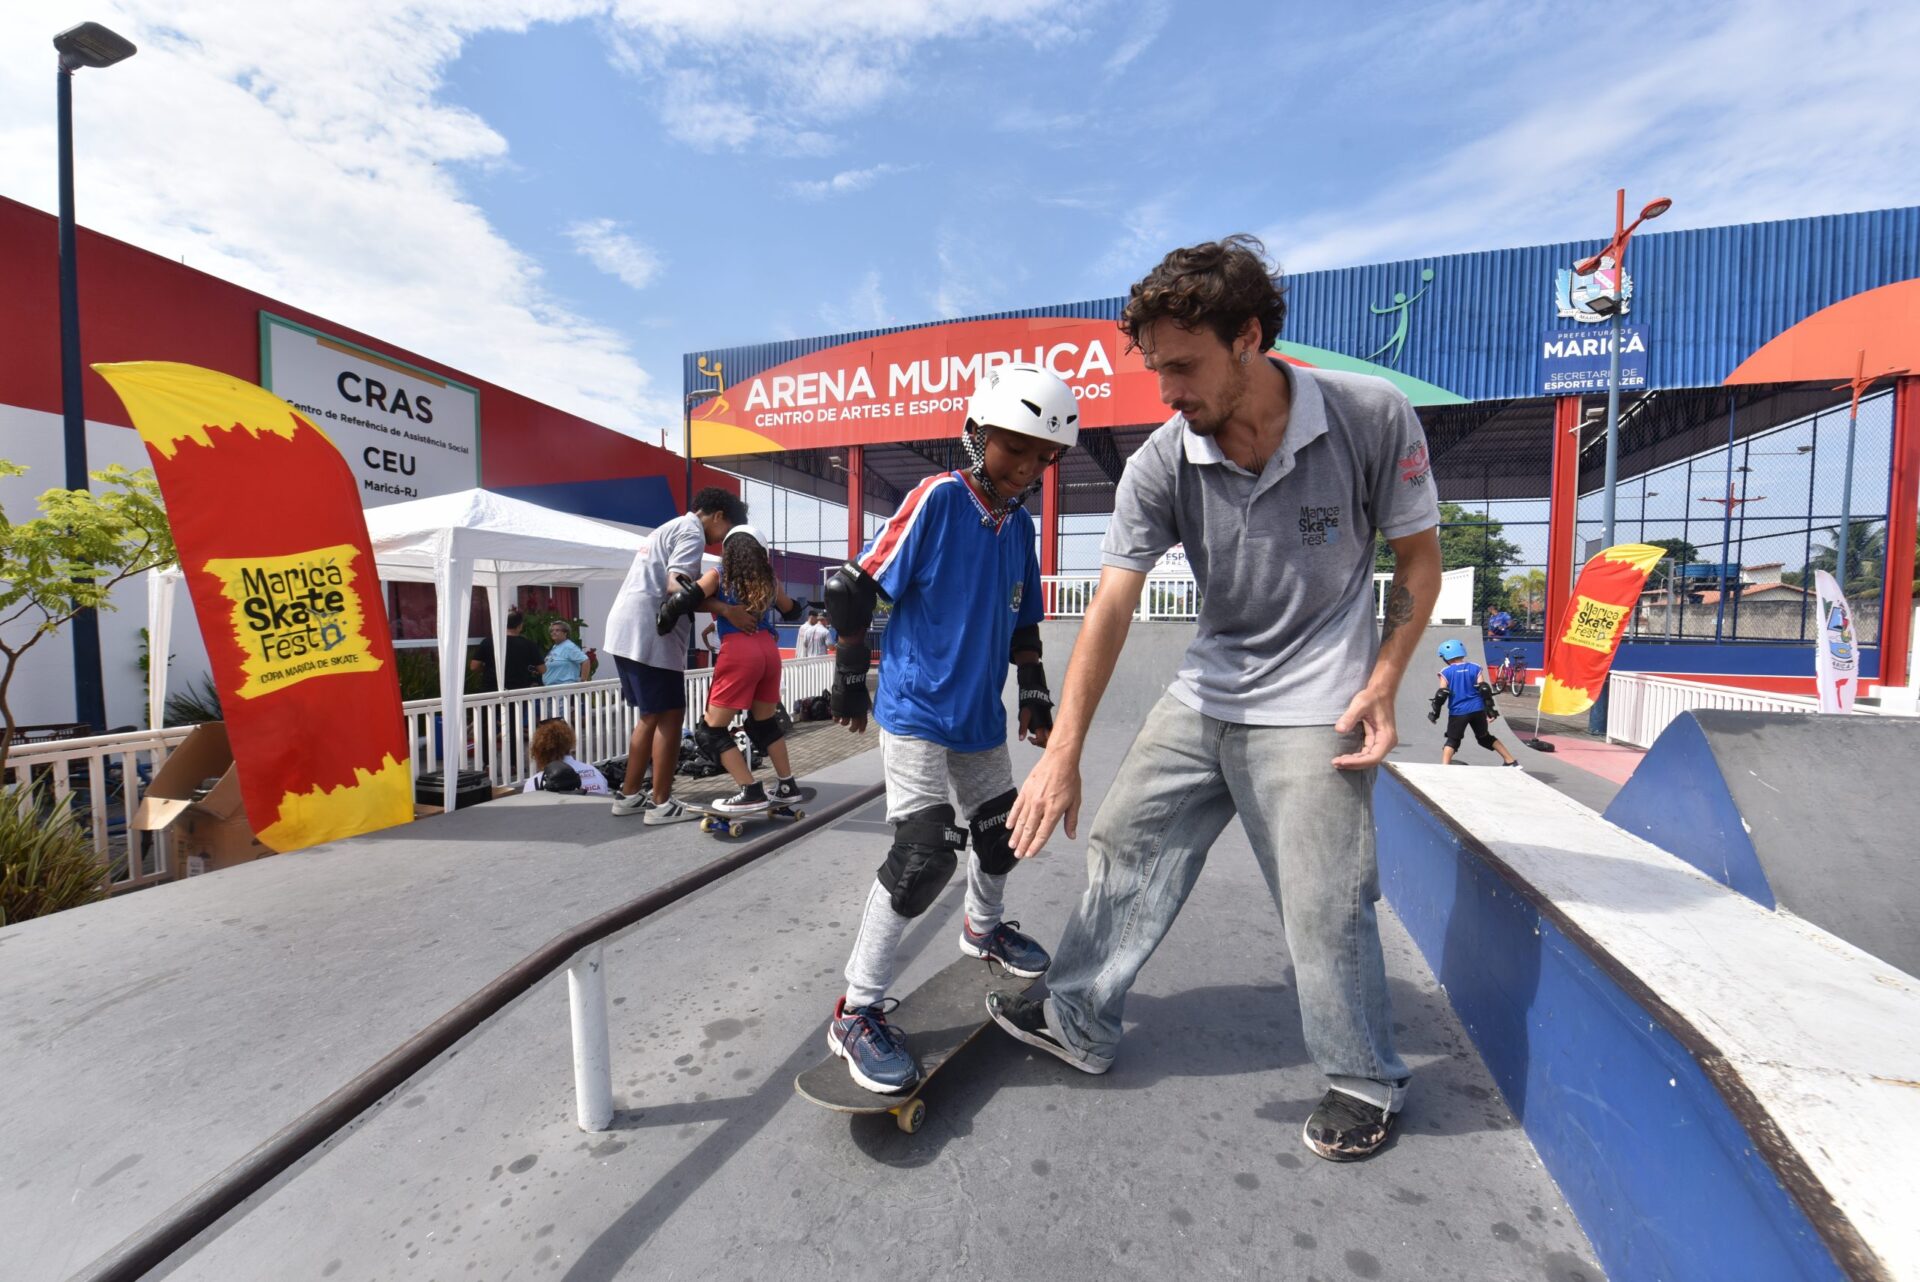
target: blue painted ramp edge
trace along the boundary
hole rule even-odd
[[[1705,734],[1691,712],[1683,712],[1661,733],[1638,768],[1605,811],[1605,819],[1680,858],[1703,873],[1773,911],[1777,903],[1742,816]]]
[[[1382,888],[1442,985],[1498,1086],[1579,1220],[1610,1278],[1797,1280],[1884,1276],[1873,1254],[1715,1047],[1517,874],[1403,780],[1382,770],[1375,795]]]

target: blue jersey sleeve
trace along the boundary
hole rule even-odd
[[[862,569],[878,582],[881,591],[891,600],[898,600],[906,590],[927,553],[927,544],[934,539],[941,524],[938,515],[948,497],[941,491],[950,489],[951,473],[928,478],[916,487],[863,551],[858,561]]]
[[[1021,605],[1015,620],[1016,628],[1037,624],[1044,618],[1042,594],[1042,580],[1037,556],[1031,550],[1030,539]]]

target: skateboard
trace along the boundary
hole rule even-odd
[[[796,1093],[813,1104],[848,1115],[892,1114],[899,1129],[911,1135],[920,1130],[928,1109],[921,1096],[937,1072],[992,1023],[984,1007],[988,992],[1024,993],[1040,981],[1010,974],[983,959],[963,955],[905,998],[898,1007],[899,1023],[921,1068],[921,1078],[910,1090],[890,1095],[868,1091],[853,1081],[843,1060],[833,1053],[795,1078]]]
[[[815,788],[802,786],[799,797],[790,802],[770,804],[768,810],[742,813],[727,813],[716,810],[711,806],[692,802],[684,803],[688,809],[700,815],[700,831],[706,834],[734,838],[746,834],[755,823],[766,820],[791,822],[805,817],[805,812],[797,807],[813,799],[816,794]]]

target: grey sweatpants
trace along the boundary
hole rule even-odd
[[[922,739],[894,735],[878,730],[887,794],[887,820],[895,823],[915,813],[952,801],[962,822],[970,819],[988,802],[1013,788],[1009,753],[1005,743],[979,753],[958,753]],[[868,893],[852,954],[845,970],[847,1008],[874,1004],[884,997],[894,977],[895,954],[909,919],[894,910],[889,892],[876,878]],[[978,933],[1001,923],[1006,875],[989,875],[981,869],[976,851],[967,860],[966,916]]]

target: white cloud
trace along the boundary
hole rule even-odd
[[[85,18],[99,18],[137,42],[141,52],[122,65],[76,77],[77,206],[84,224],[624,432],[646,435],[678,418],[675,398],[660,394],[619,333],[564,306],[548,291],[537,263],[505,239],[459,187],[459,167],[504,163],[507,144],[483,119],[436,100],[442,68],[472,33],[588,14],[595,5],[564,0],[421,3],[404,9],[317,3],[277,3],[269,21],[246,0],[131,0],[85,7],[67,0],[44,0],[13,8],[0,33],[0,192],[46,209],[55,203],[50,34]]]
[[[1121,232],[1091,268],[1092,284],[1105,292],[1123,292],[1131,282],[1141,277],[1173,247],[1175,193],[1164,193],[1132,204],[1121,218]]]
[[[793,182],[789,188],[797,195],[810,200],[820,200],[832,196],[848,195],[868,188],[880,177],[909,171],[918,167],[883,163],[863,169],[844,170],[827,179]]]
[[[644,289],[658,274],[662,263],[653,250],[632,239],[611,217],[575,222],[566,229],[566,234],[578,252],[601,270],[637,290]]]
[[[881,328],[896,323],[882,293],[879,270],[869,270],[843,304],[823,303],[818,310],[821,320],[831,331],[841,332]]]
[[[1634,206],[1659,194],[1673,197],[1674,209],[1653,230],[1748,222],[1909,203],[1915,199],[1920,147],[1911,110],[1896,106],[1913,98],[1910,50],[1920,41],[1920,8],[1835,2],[1813,23],[1802,8],[1769,2],[1666,20],[1662,41],[1641,44],[1612,79],[1594,75],[1566,85],[1566,93],[1542,97],[1537,79],[1519,76],[1497,96],[1507,123],[1382,187],[1381,195],[1352,207],[1303,214],[1266,229],[1263,237],[1291,270],[1339,266],[1407,256],[1606,235],[1611,230],[1612,188],[1623,182]]]
[[[1152,45],[1171,16],[1171,0],[1146,0],[1138,5],[1128,32],[1102,66],[1106,76],[1113,77],[1124,71]]]
[[[618,66],[660,83],[662,121],[673,138],[703,150],[741,150],[751,145],[786,154],[824,154],[835,142],[819,128],[868,110],[905,88],[914,51],[925,44],[992,34],[1020,38],[1041,49],[1082,37],[1087,17],[1106,6],[1107,0],[791,0],[771,6],[756,0],[612,0],[612,54]]]

